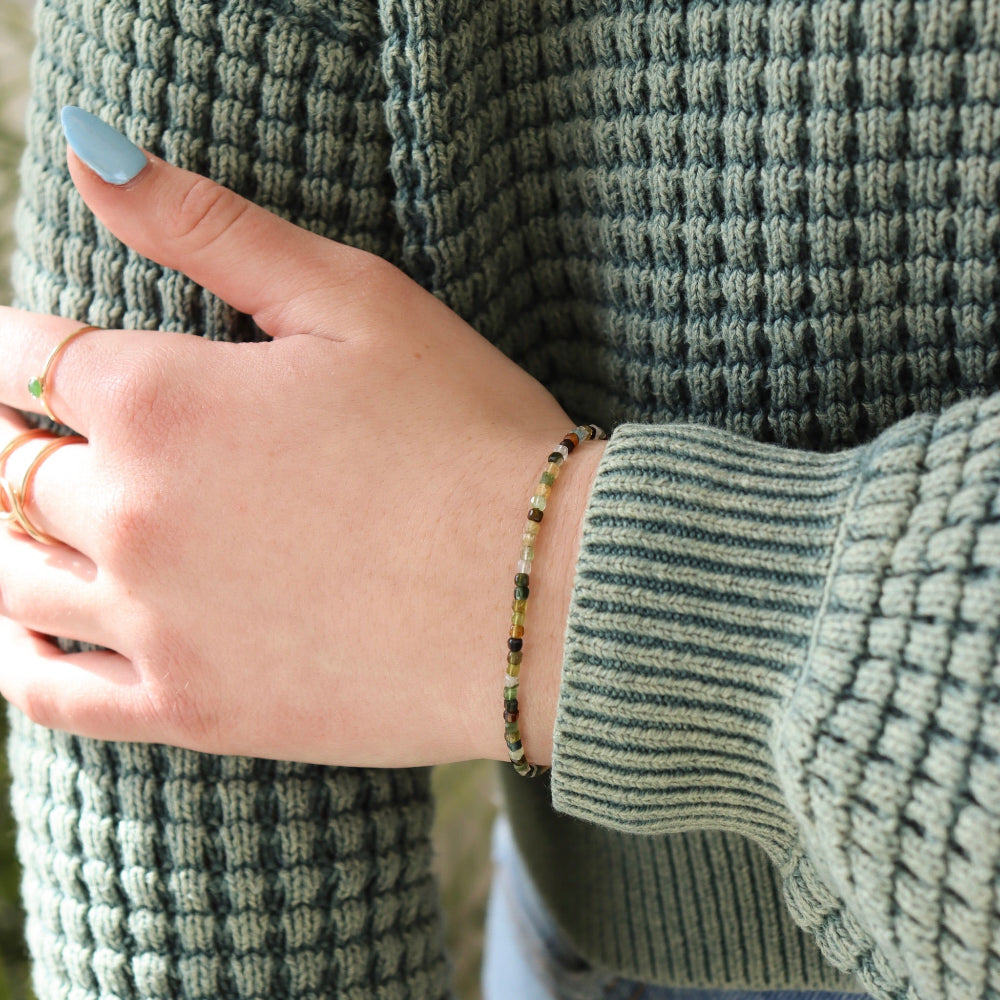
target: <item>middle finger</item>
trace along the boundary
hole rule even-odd
[[[20,496],[25,515],[37,530],[69,547],[91,557],[94,546],[93,490],[88,486],[92,481],[91,452],[85,443],[68,443],[37,461],[26,496]],[[24,442],[9,455],[4,465],[3,474],[11,489],[20,495],[25,476],[32,463],[39,459],[43,449],[52,444],[53,437],[41,436]],[[0,421],[0,449],[24,431],[14,429],[17,423],[5,415]]]

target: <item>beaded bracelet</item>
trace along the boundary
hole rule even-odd
[[[518,721],[519,717],[518,686],[522,660],[525,614],[529,592],[529,582],[537,536],[551,490],[564,461],[579,443],[593,439],[606,439],[606,433],[595,425],[582,425],[569,432],[550,455],[530,502],[528,518],[522,535],[520,557],[516,568],[510,632],[507,642],[507,662],[503,695],[504,705],[505,740],[511,763],[519,776],[534,777],[548,770],[546,766],[532,764],[527,761],[522,743]]]

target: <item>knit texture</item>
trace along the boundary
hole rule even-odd
[[[870,445],[831,454],[797,454],[699,427],[622,427],[605,456],[588,512],[568,635],[553,774],[553,798],[558,809],[632,834],[721,829],[755,841],[776,862],[794,918],[814,933],[827,957],[879,996],[912,989],[920,996],[986,996],[999,972],[994,911],[1000,859],[1000,717],[995,710],[1000,632],[1000,394],[954,405],[939,417],[915,416],[886,431]],[[586,942],[605,935],[603,923],[590,912],[559,904],[560,917]],[[738,944],[727,949],[729,966],[745,964]],[[680,939],[673,961],[690,946]]]
[[[791,447],[828,450],[865,440],[914,411],[928,412],[996,385],[1000,366],[996,309],[1000,20],[993,0],[746,0],[649,3],[638,0],[384,0],[388,107],[407,266],[552,389],[570,411],[610,426],[625,422],[696,421]]]
[[[25,870],[23,885],[37,996],[176,998],[437,997],[447,994],[427,831],[431,813],[424,776],[417,772],[339,770],[236,758],[218,758],[154,746],[111,745],[42,732],[12,712],[11,767],[18,778],[13,800],[19,824],[18,848]]]
[[[834,879],[821,855],[859,855],[845,828],[866,815],[842,803],[838,826],[813,825],[823,851],[797,827],[809,814],[788,807],[815,778],[801,776],[773,742],[817,639],[836,619],[811,620],[844,585],[828,576],[841,564],[833,537],[847,538],[847,498],[865,476],[831,458],[829,491],[820,514],[801,479],[823,476],[823,461],[756,451],[736,440],[670,430],[670,422],[715,427],[756,442],[827,454],[870,441],[905,418],[1000,389],[1000,190],[1000,10],[992,0],[852,0],[643,3],[395,0],[383,3],[390,125],[407,266],[553,390],[574,417],[619,426],[593,492],[571,617],[553,779],[557,806],[582,819],[654,836],[640,852],[628,840],[532,811],[535,792],[509,788],[517,841],[565,932],[593,960],[657,982],[776,986],[805,982],[795,939],[761,933],[758,899],[779,892],[831,961],[877,995],[990,995],[999,985],[986,974],[995,943],[996,854],[961,889],[979,902],[977,936],[954,928],[951,885],[932,880],[914,891],[892,839],[874,856],[881,875],[867,894]],[[997,603],[995,503],[962,529],[985,567],[976,591]],[[880,498],[890,511],[908,510],[921,480],[920,449],[906,445],[912,427],[877,445],[916,466]],[[877,544],[850,549],[873,611],[884,572]],[[985,617],[976,643],[957,644],[973,675],[993,670],[996,640]],[[663,915],[691,896],[703,901],[699,931],[667,934]],[[889,550],[916,528],[906,520],[882,528],[875,504],[860,534]],[[777,860],[780,886],[744,859],[743,835],[753,836]],[[945,787],[955,822],[969,793],[960,777]],[[720,828],[711,862],[702,836],[672,832],[705,825]],[[949,643],[969,627],[954,614],[936,623]],[[765,875],[735,902],[720,883],[747,884],[751,870]],[[879,718],[894,716],[890,684],[870,711]],[[979,833],[993,829],[997,800],[986,797]],[[977,706],[986,719],[997,688],[983,684]],[[704,758],[708,740],[731,755],[727,765]],[[922,797],[898,816],[921,827]],[[886,679],[913,670],[904,657],[886,666]],[[695,767],[678,775],[657,767],[694,758]],[[971,567],[952,581],[959,607]],[[634,757],[637,715],[643,720],[642,760]],[[680,703],[695,734],[672,725]],[[714,686],[710,722],[697,702]],[[897,911],[912,915],[900,940]],[[996,490],[988,470],[979,488]]]
[[[561,810],[632,832],[717,828],[732,830],[761,843],[780,858],[795,838],[769,748],[776,707],[788,700],[808,652],[844,511],[855,486],[860,455],[798,453],[695,426],[648,427],[632,425],[620,428],[606,454],[587,513],[585,545],[578,564],[561,697],[554,790]],[[645,543],[623,552],[617,538],[641,533]]]
[[[203,171],[315,230],[344,238],[394,259],[552,390],[574,418],[616,427],[586,517],[557,726],[552,812],[546,783],[511,786],[512,824],[533,876],[566,933],[595,965],[674,984],[842,988],[846,978],[881,997],[991,997],[999,994],[996,755],[998,552],[995,401],[1000,381],[1000,9],[997,0],[390,0],[371,4],[46,1],[39,8],[41,34],[17,273],[23,303],[99,322],[252,337],[246,323],[176,276],[121,251],[70,193],[55,116],[59,103],[79,102],[178,163]],[[20,727],[17,787],[28,788],[31,755],[68,767],[83,751]],[[56,883],[22,819],[29,885]],[[61,928],[66,950],[80,954],[81,924]],[[32,808],[65,799],[54,781]]]
[[[344,770],[202,755],[164,748],[106,744],[49,733],[14,715],[9,746],[35,988],[38,997],[201,998],[420,998],[449,995],[439,904],[431,868],[429,783],[426,772]],[[64,103],[82,104],[168,160],[212,177],[300,224],[393,258],[400,238],[392,220],[375,21],[367,3],[289,5],[283,12],[253,3],[41,2],[18,227],[20,248],[14,269],[19,305],[112,327],[173,329],[228,340],[256,337],[254,326],[186,279],[128,251],[97,224],[69,182],[58,114]]]
[[[884,435],[870,449],[860,487],[845,517],[842,538],[806,665],[776,732],[776,763],[800,836],[801,858],[788,858],[796,917],[815,928],[828,955],[880,990],[909,988],[922,997],[977,997],[995,995],[1000,987],[1000,926],[997,921],[1000,883],[1000,485],[1000,394],[951,407],[938,419],[911,420]]]

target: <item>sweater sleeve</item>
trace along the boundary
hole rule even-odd
[[[559,811],[628,832],[657,833],[710,828],[737,831],[762,844],[780,868],[789,905],[800,924],[815,932],[827,957],[879,995],[983,997],[1000,986],[1000,433],[1000,394],[903,421],[867,445],[831,455],[794,452],[698,426],[624,426],[612,435],[587,510],[570,616],[555,739],[552,796]]]

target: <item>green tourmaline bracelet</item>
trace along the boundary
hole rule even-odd
[[[565,460],[577,445],[586,440],[607,438],[605,432],[594,425],[581,425],[568,433],[550,455],[530,502],[527,522],[522,535],[520,556],[516,568],[510,632],[507,642],[506,670],[503,695],[504,703],[505,740],[511,762],[516,772],[523,777],[533,777],[546,772],[547,767],[528,763],[520,736],[518,690],[523,651],[524,621],[529,592],[529,581],[534,555],[535,543],[553,485]]]

